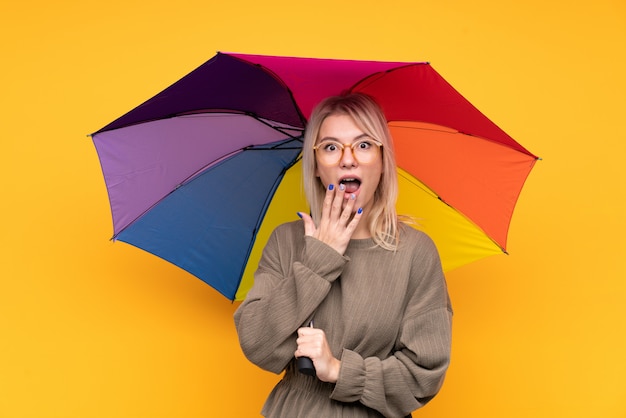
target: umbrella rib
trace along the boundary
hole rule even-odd
[[[484,230],[473,221],[460,211],[453,206],[448,203],[438,194],[432,189],[423,183],[415,180],[413,176],[408,176],[399,171],[398,175],[402,177],[408,181],[415,186],[421,189],[430,194],[441,202],[447,206],[452,210],[461,216],[477,228],[481,230],[489,240],[495,244],[504,254],[508,255],[509,253],[497,242],[490,236],[484,232]]]
[[[259,213],[252,235],[251,241],[246,253],[246,258],[239,275],[239,283],[241,283],[251,254],[255,244],[258,232],[269,208],[270,204],[273,199],[275,194],[287,171],[293,167],[297,163],[301,160],[303,154],[299,154],[291,163],[282,169],[280,176],[277,176],[272,188],[272,192],[268,194],[263,206],[263,210]]]
[[[151,205],[145,210],[138,215],[123,228],[112,236],[111,240],[116,240],[118,236],[130,226],[156,206],[174,192],[200,174],[209,167],[220,162],[221,161],[225,160],[238,153],[242,152],[247,149],[245,148],[238,149],[230,153],[208,163],[184,179],[172,188],[173,189],[160,198]]]
[[[245,112],[246,115],[258,121],[258,122],[287,136],[290,138],[295,139],[301,138],[303,130],[302,128],[293,127],[289,128],[282,127],[271,123],[267,120],[262,118],[255,114],[251,112]],[[299,132],[298,136],[292,134],[288,131],[292,131],[295,130]]]
[[[412,62],[414,63],[409,63],[385,70],[370,74],[354,83],[348,90],[350,92],[354,92],[356,87],[364,88],[368,85],[374,82],[384,75],[395,71],[409,67],[421,65],[430,65],[430,62]]]
[[[432,125],[428,122],[416,120],[412,121],[392,120],[394,121],[388,121],[388,126],[398,128],[415,130],[437,132],[445,132],[457,135],[461,135],[478,140],[487,142],[497,146],[503,147],[522,154],[527,155],[537,160],[542,160],[541,157],[536,156],[529,151],[525,149],[522,150],[494,140],[490,138],[477,135],[459,130],[455,128],[442,125],[434,125],[432,127],[416,126],[406,126],[401,124],[404,122],[417,122]],[[440,126],[439,130],[436,126]]]
[[[270,151],[276,149],[282,149],[289,150],[302,149],[302,146],[282,147],[282,144],[290,143],[296,141],[302,143],[301,137],[295,137],[288,135],[290,139],[289,140],[272,146],[267,148],[258,148],[258,146],[253,145],[249,145],[233,151],[224,155],[219,158],[209,162],[184,179],[177,185],[173,188],[172,192],[190,181],[209,167],[216,165],[221,161],[225,160],[243,151]]]
[[[261,148],[254,145],[250,145],[242,148],[240,151],[270,151],[279,149],[282,150],[302,150],[302,139],[298,137],[290,139],[280,143],[281,144],[276,144],[266,148]],[[294,142],[300,143],[300,145],[282,146],[285,144],[292,143]]]
[[[252,62],[241,58],[226,54],[230,57],[250,65],[258,68],[265,72],[270,76],[285,89],[288,93],[290,97],[299,118],[302,124],[302,126],[306,126],[307,121],[301,110],[298,106],[292,91],[281,77],[278,76],[275,72],[261,64]]]
[[[279,148],[280,144],[265,148],[257,148],[253,145],[240,148],[218,158],[206,164],[184,179],[176,185],[170,191],[155,202],[149,207],[137,216],[122,229],[112,236],[111,240],[115,240],[122,232],[165,199],[181,187],[188,183],[203,172],[208,168],[217,164],[239,153],[246,151],[270,151],[274,149],[297,150],[301,150],[302,146],[283,147]],[[291,162],[283,171],[280,178],[283,178],[285,172],[301,159],[301,154]],[[302,142],[301,138],[295,137],[286,142],[291,142],[295,141]]]

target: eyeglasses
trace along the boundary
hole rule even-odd
[[[346,147],[351,148],[352,154],[359,164],[366,164],[372,162],[380,153],[380,148],[384,145],[380,142],[370,138],[364,138],[349,144],[343,144],[337,141],[331,140],[325,140],[313,147],[320,163],[324,165],[334,165],[338,163],[343,156],[344,151]]]

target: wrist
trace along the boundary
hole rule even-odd
[[[335,360],[332,362],[331,373],[331,383],[336,383],[338,380],[340,370],[341,366],[341,361],[337,359],[333,359]]]

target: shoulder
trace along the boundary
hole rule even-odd
[[[422,246],[427,248],[436,252],[436,247],[434,241],[424,232],[404,223],[399,223],[399,241],[400,245],[417,246]]]
[[[399,231],[400,235],[399,242],[398,251],[403,252],[415,262],[430,264],[437,266],[441,265],[440,255],[436,246],[436,245],[429,235],[422,231],[418,230],[407,224],[399,224]]]
[[[267,247],[278,247],[278,248],[299,246],[301,241],[303,241],[304,233],[304,223],[300,220],[284,223],[277,226],[272,232],[267,243]]]
[[[277,237],[284,239],[294,239],[297,237],[301,238],[304,234],[304,224],[302,220],[297,220],[281,224],[275,228],[272,234]]]
[[[420,299],[427,299],[431,302],[416,302],[420,312],[428,308],[424,307],[434,301],[435,305],[441,307],[446,306],[451,312],[450,301],[447,292],[447,287],[439,253],[434,242],[425,232],[416,229],[408,225],[404,224],[401,226],[400,245],[399,249],[405,252],[405,256],[410,260],[411,266],[411,282],[407,294],[413,295]]]
[[[289,264],[294,257],[300,252],[303,245],[304,227],[302,221],[294,221],[278,225],[271,233],[267,240],[264,244],[258,243],[263,246],[261,261],[258,267],[269,266],[276,266]]]

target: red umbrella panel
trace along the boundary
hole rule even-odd
[[[296,212],[308,209],[302,193],[299,162],[304,128],[313,107],[325,97],[349,91],[368,93],[380,103],[387,117],[396,148],[400,185],[399,213],[410,215],[418,221],[416,228],[426,231],[438,245],[445,271],[506,249],[508,229],[517,199],[537,157],[504,132],[463,97],[427,63],[338,60],[220,53],[168,88],[93,134],[108,190],[114,225],[114,237],[164,258],[195,275],[231,299],[242,299],[252,284],[253,274],[270,231],[279,224],[294,219]]]

